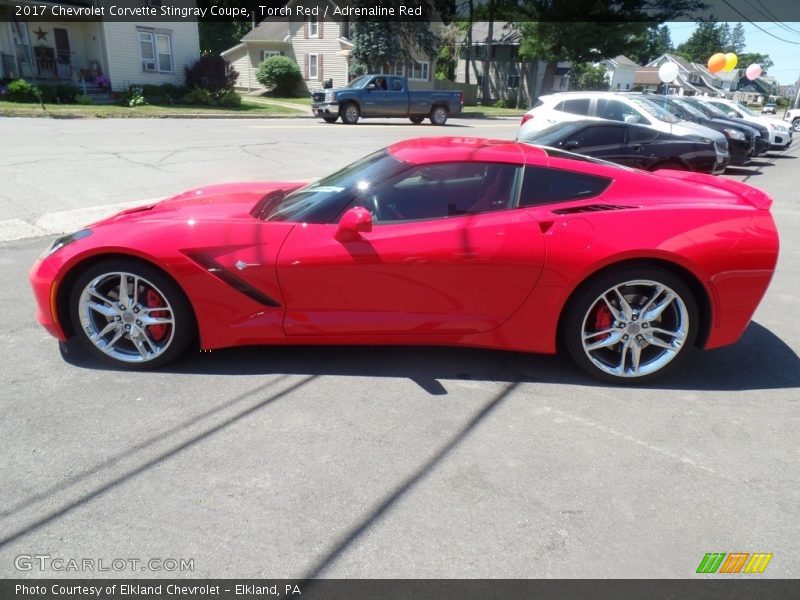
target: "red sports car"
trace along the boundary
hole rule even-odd
[[[757,189],[732,180],[678,171],[642,172],[553,149],[506,141],[464,138],[432,138],[398,142],[314,183],[284,182],[227,184],[192,190],[156,204],[129,210],[56,240],[30,272],[41,324],[60,341],[76,335],[78,344],[101,359],[129,367],[157,367],[177,358],[195,339],[203,349],[260,344],[458,345],[551,354],[562,346],[583,369],[608,381],[639,382],[663,373],[696,346],[708,349],[734,343],[746,328],[774,273],[779,240],[770,211],[771,199]]]

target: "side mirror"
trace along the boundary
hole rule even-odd
[[[367,90],[374,90],[376,89],[376,85],[374,83],[370,83],[367,87]]]
[[[641,117],[639,115],[629,114],[624,116],[624,122],[627,123],[633,124],[638,123],[641,121]]]
[[[372,231],[372,215],[365,207],[353,207],[345,212],[339,222],[336,235],[336,239],[340,241],[350,241],[358,239],[361,233],[368,233]]]
[[[571,150],[576,149],[580,147],[580,142],[577,140],[572,139],[574,140],[569,140],[565,142],[564,147],[565,150]]]
[[[739,114],[734,111],[729,111],[728,114],[731,117],[735,118],[739,118]]]

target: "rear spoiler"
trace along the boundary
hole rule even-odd
[[[718,188],[735,194],[751,205],[760,210],[769,210],[773,202],[772,198],[762,190],[741,182],[727,178],[694,172],[663,169],[654,172],[661,176],[684,181],[688,183],[695,183]]]

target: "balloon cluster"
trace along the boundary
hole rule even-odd
[[[734,53],[728,53],[724,54],[720,52],[713,55],[709,58],[707,65],[709,72],[713,74],[721,71],[728,72],[734,69],[738,62],[738,56]],[[750,81],[757,79],[762,73],[762,67],[757,64],[752,64],[747,67],[745,74]]]

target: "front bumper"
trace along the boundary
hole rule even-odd
[[[315,116],[320,117],[326,117],[339,116],[339,104],[335,102],[312,103],[312,111]]]
[[[790,129],[785,133],[775,131],[774,136],[774,142],[771,146],[771,149],[776,150],[781,150],[787,148],[791,144],[793,136],[793,131],[794,130]]]
[[[33,290],[36,302],[36,319],[46,330],[49,334],[61,341],[66,341],[67,337],[59,320],[55,295],[58,289],[57,268],[53,260],[39,259],[34,264],[29,273],[29,281]]]

